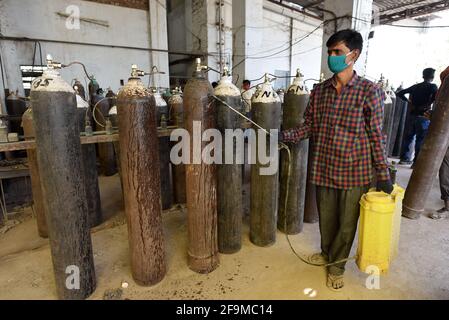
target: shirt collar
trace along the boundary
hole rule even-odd
[[[356,71],[354,71],[351,79],[347,84],[346,86],[351,87],[357,84],[358,80],[359,80],[359,76],[358,76]],[[330,86],[334,86],[335,88],[335,74],[332,78],[328,79],[324,82],[324,86],[326,87]]]

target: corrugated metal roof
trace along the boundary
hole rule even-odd
[[[408,18],[412,18],[424,15],[443,10],[449,9],[449,0],[374,0],[374,3],[377,7],[381,15],[380,22],[384,24]],[[282,2],[291,2],[299,5],[306,9],[317,12],[322,17],[322,13],[319,9],[322,5],[323,0],[290,0]]]

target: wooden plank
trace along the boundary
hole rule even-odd
[[[88,144],[101,143],[114,142],[119,140],[119,133],[107,134],[103,131],[101,132],[97,132],[92,136],[86,136],[82,135],[80,138],[81,140],[81,144]],[[12,142],[4,143],[0,143],[0,152],[11,151],[23,150],[28,149],[35,149],[35,140],[28,140],[26,141]],[[176,127],[170,126],[165,129],[158,128],[158,137],[169,136]]]

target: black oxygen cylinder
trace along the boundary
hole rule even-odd
[[[296,144],[287,144],[290,150],[291,158],[289,159],[286,151],[282,150],[280,157],[280,189],[279,206],[278,229],[287,234],[296,234],[302,231],[304,219],[304,213],[307,177],[308,151],[308,140],[304,140]],[[284,96],[282,130],[285,130],[297,127],[304,122],[304,113],[309,100],[309,94],[305,86],[302,76],[298,70],[292,85],[288,89]],[[286,200],[287,182],[289,186],[288,198]],[[289,162],[291,167],[290,178],[288,174]]]
[[[400,116],[397,135],[393,151],[392,156],[396,157],[400,157],[402,148],[402,145],[406,121],[407,117],[408,109],[408,102],[400,98],[396,98],[396,107]]]
[[[39,171],[45,207],[57,293],[60,299],[85,299],[95,290],[96,285],[86,192],[82,163],[82,155],[77,115],[76,98],[73,88],[60,77],[58,72],[53,69],[53,62],[49,60],[49,69],[45,71],[42,76],[33,81],[31,91],[31,100],[35,131],[35,137]],[[69,275],[75,277],[71,281]]]
[[[276,223],[278,207],[278,168],[276,167],[275,173],[267,172],[269,164],[262,164],[261,160],[258,155],[257,158],[251,166],[250,215],[250,239],[253,244],[260,246],[268,246],[274,244],[276,236]],[[253,120],[263,128],[267,130],[274,129],[280,130],[281,118],[281,103],[279,97],[273,89],[268,79],[256,90],[252,98],[251,104],[252,106]],[[258,154],[259,147],[265,143],[267,154],[270,150],[270,138],[267,133],[262,135],[261,130],[255,127],[257,133],[255,138],[250,136],[251,142],[251,148],[256,150]],[[275,152],[277,152],[277,138],[276,136]],[[259,143],[259,139],[264,139],[260,142]],[[257,147],[253,146],[256,142]]]
[[[222,149],[222,164],[217,165],[217,202],[218,224],[218,244],[219,252],[224,253],[235,253],[241,249],[243,209],[242,186],[242,177],[243,149],[244,145],[242,125],[242,118],[223,103],[223,101],[241,113],[245,112],[240,92],[227,75],[224,75],[221,79],[214,91],[215,96],[219,98],[215,103],[216,124],[222,135],[222,141],[225,142],[225,130],[230,129],[235,130],[240,128],[241,134],[241,144],[237,145],[238,137],[232,140],[232,157],[228,154],[229,150]]]
[[[96,157],[96,151],[95,144],[82,144],[82,165],[85,178],[85,185],[90,225],[92,228],[102,223],[102,213],[98,177]],[[85,132],[86,122],[86,116],[90,123],[91,118],[88,109],[88,103],[82,99],[78,99],[77,108],[77,116],[79,129],[80,133]]]
[[[159,153],[161,185],[161,190],[162,210],[170,209],[173,204],[173,189],[171,173],[170,150],[170,136],[159,137]],[[162,124],[160,120],[165,118],[165,126],[169,117],[168,106],[158,90],[152,91],[156,101],[157,125],[159,128]]]
[[[26,102],[23,98],[19,97],[17,91],[11,93],[6,99],[6,110],[9,116],[9,132],[19,133],[17,135],[23,135],[23,129],[21,126],[21,118],[23,114],[27,109]]]
[[[86,100],[86,94],[85,89],[81,82],[77,79],[75,79],[75,81],[73,85],[74,90],[80,95],[80,97]]]

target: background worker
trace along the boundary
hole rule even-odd
[[[435,69],[429,68],[423,69],[423,82],[416,84],[397,93],[397,97],[409,102],[408,107],[408,111],[406,123],[402,150],[399,164],[411,164],[416,160],[425,137],[427,134],[430,121],[428,117],[428,114],[435,99],[435,95],[438,89],[436,85],[432,84],[435,74]],[[413,162],[411,158],[413,151],[411,147],[413,140],[416,135],[415,148],[415,154]],[[409,93],[409,100],[404,96]]]
[[[244,80],[242,84],[241,93],[245,108],[245,113],[248,115],[250,115],[251,109],[251,99],[253,94],[253,90],[251,88],[251,82],[248,80]]]
[[[373,179],[373,168],[375,169],[377,181],[377,189],[388,193],[392,192],[393,188],[388,171],[381,127],[383,120],[383,94],[381,88],[369,80],[358,76],[352,68],[362,52],[363,39],[359,32],[348,29],[337,32],[327,40],[328,54],[328,66],[335,76],[316,85],[311,93],[309,103],[304,114],[304,123],[300,126],[280,133],[280,141],[296,143],[303,139],[309,138],[313,141],[311,181],[317,188],[317,199],[321,240],[321,253],[312,255],[308,260],[319,264],[334,263],[327,267],[327,286],[332,290],[340,290],[344,285],[343,276],[345,269],[345,262],[337,262],[348,258],[355,236],[360,208],[359,202],[363,194],[367,192]]]

